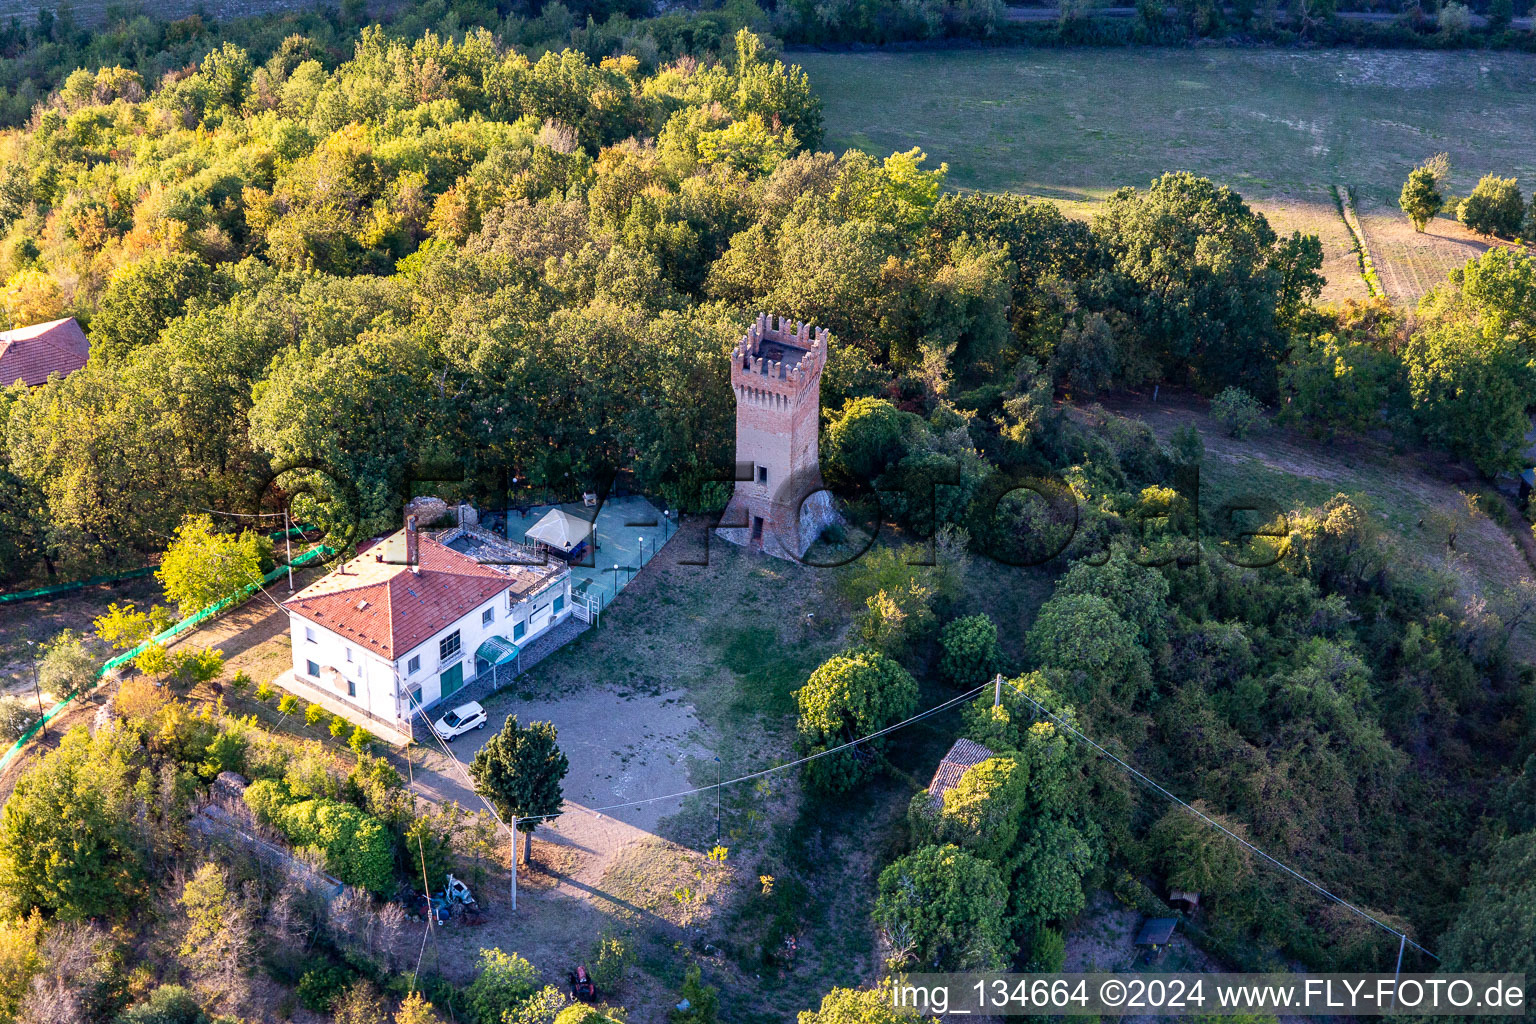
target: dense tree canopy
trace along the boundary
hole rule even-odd
[[[805,753],[814,754],[870,735],[905,718],[917,709],[917,683],[903,667],[883,654],[866,648],[857,648],[831,658],[812,673],[805,686],[794,693],[799,712],[798,733]],[[869,774],[871,760],[883,745],[878,739],[853,750],[813,760],[807,767],[808,778],[819,787],[834,791],[849,790]]]
[[[923,969],[941,971],[999,969],[1004,941],[1003,914],[1007,892],[993,865],[952,845],[924,846],[887,867],[880,875],[874,918],[904,962],[913,962]]]
[[[1143,192],[1125,188],[1112,195],[1093,224],[1115,256],[1117,272],[1130,282],[1129,308],[1135,314],[1141,340],[1168,376],[1184,375],[1195,385],[1214,391],[1228,385],[1242,386],[1264,398],[1274,393],[1273,367],[1280,361],[1290,318],[1321,290],[1321,250],[1316,238],[1297,233],[1283,240],[1232,191],[1188,174],[1165,174]]]
[[[143,873],[140,852],[131,835],[128,814],[130,796],[125,773],[108,740],[94,741],[83,727],[69,732],[60,748],[44,757],[18,784],[0,816],[0,898],[8,915],[24,915],[35,907],[67,919],[81,919],[117,912],[127,905]]]

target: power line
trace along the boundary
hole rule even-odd
[[[282,518],[286,516],[287,512],[247,513],[242,513],[220,510],[204,507],[200,507],[196,510],[213,514],[239,518],[256,518],[273,517]]]
[[[786,763],[769,767],[713,785],[708,785],[659,796],[598,807],[580,809],[596,814],[709,792],[718,788],[756,779],[780,771],[784,771],[871,741],[945,710],[973,697],[985,686],[976,688],[917,714],[903,721],[829,749]],[[522,816],[519,821],[544,820],[558,815]]]
[[[1044,716],[1058,726],[1089,745],[1099,753],[1152,789],[1177,804],[1185,810],[1324,896],[1384,930],[1438,962],[1440,958],[1402,932],[1347,901],[1232,831],[1216,820],[1198,810],[1081,732],[1027,693],[1016,681],[1008,680],[1009,684]]]
[[[977,695],[985,686],[973,689],[888,727],[828,749],[787,763],[772,766],[716,784],[693,788],[664,795],[590,808],[578,808],[589,813],[600,814],[651,803],[676,799],[712,791],[717,788],[754,780],[773,773],[787,770],[871,741],[948,709]],[[474,784],[453,752],[446,745],[429,722],[428,729],[473,788]],[[519,816],[516,821],[541,821],[558,817],[559,814]],[[482,795],[482,800],[499,823],[506,824]],[[417,710],[422,706],[416,703]]]

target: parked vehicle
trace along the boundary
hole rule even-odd
[[[470,702],[450,710],[432,724],[433,729],[445,740],[450,740],[472,729],[484,728],[488,720],[483,707],[477,702]]]

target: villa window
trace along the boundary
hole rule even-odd
[[[305,638],[307,642],[315,643],[317,639],[315,631],[313,627],[305,626]]]
[[[494,620],[495,614],[493,606],[485,609],[482,614],[482,625],[490,625]]]
[[[460,651],[461,643],[460,633],[456,631],[440,641],[440,660],[446,661]]]
[[[344,647],[345,660],[349,663],[353,661],[352,650],[350,647]]]
[[[312,660],[308,660],[306,663],[306,673],[311,677],[318,678],[320,671],[318,664]]]
[[[355,682],[349,679],[347,682],[347,692],[349,697],[356,697],[356,686]]]
[[[414,656],[408,661],[407,670],[407,674],[413,674],[420,670],[420,656]]]

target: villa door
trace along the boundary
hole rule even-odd
[[[463,686],[463,662],[461,661],[440,675],[440,698],[446,698]]]

